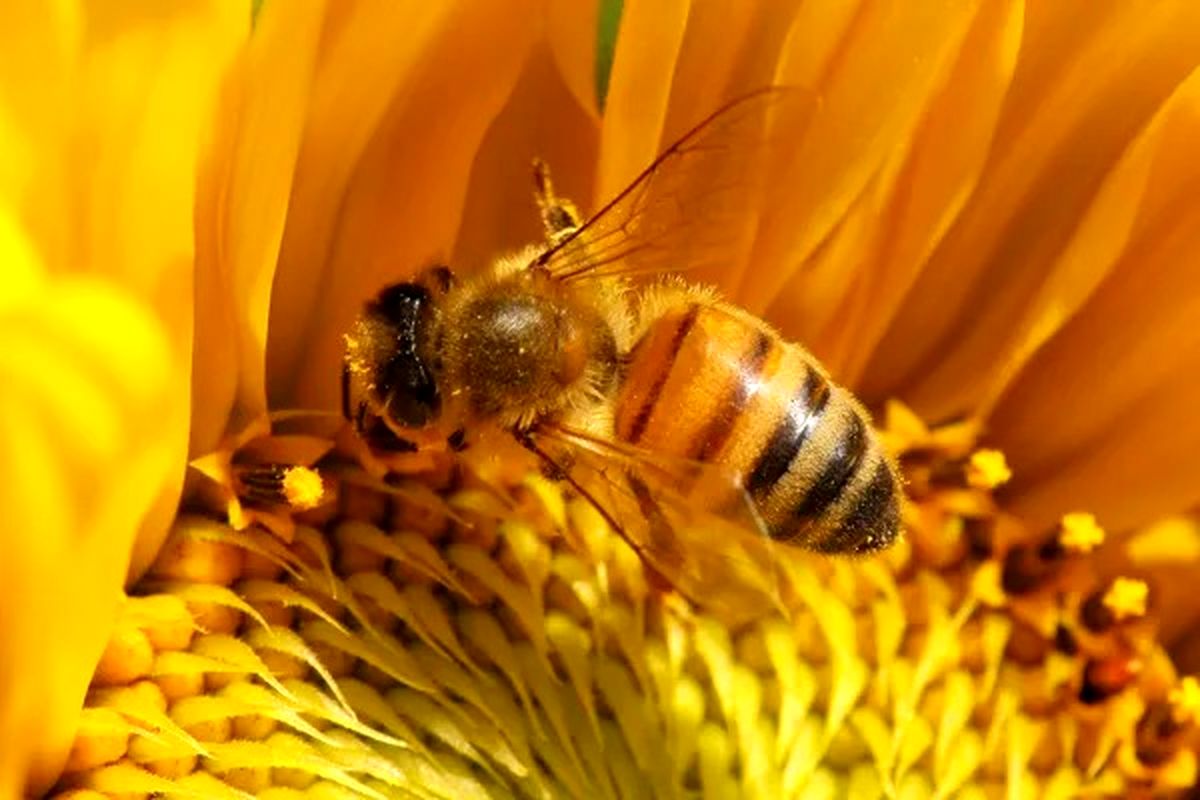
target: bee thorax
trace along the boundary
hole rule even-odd
[[[453,326],[447,326],[447,365],[457,385],[462,386],[473,414],[526,419],[569,406],[575,394],[583,390],[598,355],[612,352],[611,335],[599,321],[559,296],[532,291],[519,284],[477,294],[454,314]]]

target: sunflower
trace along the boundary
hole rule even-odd
[[[0,8],[0,230],[4,504],[9,514],[0,616],[0,795],[266,797],[937,797],[1159,795],[1195,785],[1200,685],[1176,667],[1196,662],[1196,603],[1185,582],[1200,553],[1194,522],[1200,347],[1195,257],[1200,8],[1189,2],[654,3],[568,2],[79,4],[67,1]],[[740,256],[701,276],[811,350],[870,406],[906,477],[905,540],[878,558],[851,562],[798,555],[785,561],[786,607],[737,624],[651,575],[592,506],[546,478],[505,465],[485,484],[434,470],[412,487],[329,478],[321,460],[333,443],[268,411],[337,408],[341,332],[377,288],[438,260],[468,270],[539,237],[528,172],[534,155],[552,164],[561,192],[592,208],[626,184],[667,144],[729,98],[781,83],[811,96],[742,222],[751,233]]]

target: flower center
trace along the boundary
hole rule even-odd
[[[1088,555],[1104,534],[1089,515],[1067,514],[1053,531],[1038,533],[998,508],[990,492],[1009,477],[1002,454],[976,448],[970,429],[930,431],[896,408],[884,433],[906,473],[905,541],[876,558],[837,559],[788,550],[779,559],[784,606],[732,624],[720,609],[678,592],[638,558],[593,506],[548,479],[518,472],[496,485],[440,473],[425,483],[335,482],[306,467],[232,470],[240,502],[252,511],[239,531],[215,513],[182,513],[150,574],[137,587],[97,669],[62,790],[226,798],[239,792],[343,797],[755,797],[997,794],[1019,784],[1038,797],[1166,791],[1195,781],[1194,731],[1200,692],[1191,678],[1179,683],[1147,626],[1147,585],[1124,577],[1105,585],[1092,576]],[[285,514],[287,525],[263,527],[254,514]]]

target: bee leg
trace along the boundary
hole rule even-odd
[[[548,478],[565,483],[596,510],[616,532],[628,541],[625,530],[605,507],[571,475],[570,467],[559,462],[536,443],[531,432],[513,429],[511,433],[518,444],[536,456],[543,464]]]
[[[351,421],[350,398],[350,373],[348,365],[343,362],[341,373],[341,394],[342,412],[343,416],[347,421]]]
[[[540,159],[535,158],[533,162],[535,193],[535,201],[538,207],[548,239],[552,244],[556,244],[573,233],[579,227],[581,220],[579,213],[573,203],[555,195],[547,164]]]

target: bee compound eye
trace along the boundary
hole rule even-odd
[[[435,375],[425,356],[433,317],[431,296],[428,289],[417,283],[397,283],[384,288],[371,305],[370,311],[382,324],[388,344],[380,350],[388,354],[375,365],[373,381],[380,400],[385,405],[388,416],[394,421],[406,427],[422,427],[432,421],[440,411],[440,398]]]

